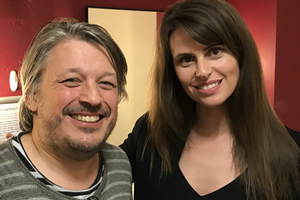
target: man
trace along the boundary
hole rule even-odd
[[[43,26],[36,35],[26,53],[20,71],[20,75],[23,93],[20,103],[19,117],[22,133],[9,139],[0,145],[0,199],[61,199],[78,199],[131,200],[131,184],[132,178],[130,165],[126,154],[116,146],[105,143],[115,125],[117,118],[117,107],[122,98],[127,97],[125,89],[127,68],[125,58],[117,45],[105,30],[101,27],[69,19],[51,22]]]

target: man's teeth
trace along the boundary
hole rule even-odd
[[[200,89],[205,90],[207,90],[215,87],[221,83],[219,81],[208,85],[207,85],[200,87]]]
[[[77,120],[84,122],[97,122],[100,118],[100,116],[99,115],[93,116],[76,115],[73,115],[72,117]]]

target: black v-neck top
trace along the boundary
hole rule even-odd
[[[142,154],[144,149],[144,145],[147,133],[147,114],[137,120],[132,132],[120,147],[126,152],[132,165],[134,185],[134,199],[137,200],[222,200],[246,200],[246,194],[244,186],[241,183],[239,177],[221,188],[211,193],[202,196],[197,193],[189,184],[182,173],[178,165],[181,153],[181,151],[174,149],[174,152],[172,149],[172,166],[173,172],[166,175],[160,178],[161,160],[156,155],[153,165],[152,171],[150,176],[150,155],[148,150],[145,151],[145,154],[142,158]],[[288,129],[291,135],[300,148],[300,133],[292,130]],[[257,200],[263,200],[262,198]],[[300,199],[300,197],[295,199]]]

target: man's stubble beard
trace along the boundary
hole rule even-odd
[[[111,118],[108,124],[102,140],[97,143],[91,144],[86,144],[77,140],[75,140],[69,137],[62,136],[58,133],[56,129],[58,129],[62,123],[63,119],[58,117],[54,120],[48,119],[43,120],[43,127],[44,127],[42,131],[47,131],[48,133],[46,134],[47,138],[42,139],[44,143],[50,148],[53,153],[62,157],[65,157],[69,159],[80,160],[80,161],[89,159],[99,152],[106,142],[108,138],[112,132],[116,124],[117,118],[117,114]],[[87,134],[96,134],[93,132],[98,130],[94,128],[78,128],[83,132]]]

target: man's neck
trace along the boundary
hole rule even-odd
[[[48,179],[57,185],[70,190],[79,190],[86,189],[91,186],[95,179],[98,173],[99,167],[100,159],[99,152],[87,160],[78,160],[61,157],[61,155],[58,155],[53,152],[47,151],[47,148],[44,148],[40,145],[35,143],[32,138],[32,134],[28,133],[21,137],[21,141],[25,151],[31,161],[38,170]]]

